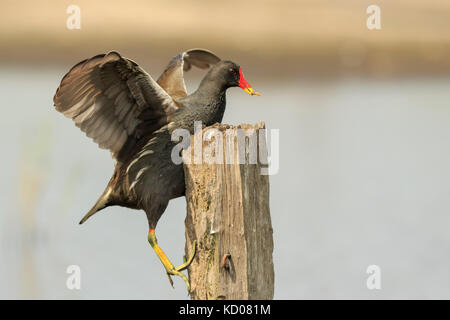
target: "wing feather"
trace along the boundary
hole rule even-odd
[[[184,71],[190,70],[192,65],[193,65],[201,69],[206,69],[220,61],[220,58],[210,51],[203,49],[191,49],[174,56],[160,77],[157,82],[173,99],[178,99],[187,96],[187,92],[184,80]]]
[[[119,53],[113,51],[107,54],[100,54],[76,64],[63,78],[54,96],[54,104],[57,110],[73,120],[78,127],[103,148],[109,149],[114,157],[122,161],[126,156],[122,151],[126,143],[128,150],[137,143],[136,129],[138,125],[145,126],[146,117],[141,117],[141,114],[151,114],[151,130],[156,130],[167,123],[167,115],[179,108],[168,93],[141,68],[133,61],[122,57]]]

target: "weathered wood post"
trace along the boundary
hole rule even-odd
[[[263,123],[259,125],[247,125],[233,126],[217,124],[209,128],[205,128],[191,138],[191,148],[183,153],[186,184],[187,218],[185,222],[186,228],[186,257],[191,252],[193,240],[197,240],[197,255],[188,270],[191,284],[191,299],[272,299],[274,292],[274,269],[272,256],[273,246],[272,227],[269,206],[269,182],[268,175],[260,174],[264,167],[261,163],[267,164],[267,149]],[[194,164],[193,151],[198,152],[195,145],[202,144],[203,164]],[[186,164],[187,156],[191,156],[191,164]],[[217,159],[223,159],[222,164],[217,164]],[[243,133],[245,133],[244,139],[237,137]],[[208,132],[214,137],[209,141]],[[212,155],[214,159],[207,158],[207,154]]]

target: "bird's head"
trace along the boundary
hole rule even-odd
[[[244,77],[241,67],[237,64],[231,61],[221,61],[212,68],[211,73],[212,79],[220,80],[225,87],[225,88],[234,87],[239,87],[251,95],[260,95],[260,93],[255,91],[254,90]]]

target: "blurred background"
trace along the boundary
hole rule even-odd
[[[147,223],[144,213],[122,208],[107,208],[81,227],[77,223],[102,192],[113,171],[113,163],[108,151],[101,150],[68,120],[54,110],[52,98],[62,76],[77,62],[99,53],[115,50],[137,62],[156,79],[173,55],[190,48],[208,48],[223,58],[235,61],[242,66],[247,79],[262,96],[250,97],[238,89],[230,89],[224,122],[230,124],[266,122],[268,129],[280,129],[280,171],[271,178],[271,210],[274,233],[275,299],[347,298],[450,298],[450,125],[450,2],[443,0],[346,0],[296,0],[222,1],[182,0],[113,2],[109,1],[60,0],[18,1],[2,0],[0,6],[0,90],[1,102],[0,134],[2,145],[0,192],[0,298],[47,299],[187,299],[184,282],[175,278],[175,289],[171,288],[161,265],[147,241]],[[185,198],[172,201],[158,225],[158,240],[174,263],[180,263],[184,252]],[[80,265],[82,275],[81,290],[69,290],[66,286],[68,265]],[[381,30],[368,30],[366,8],[374,3],[381,8]],[[373,263],[381,268],[381,290],[368,290],[366,268]],[[78,5],[81,11],[81,29],[69,30],[66,26],[68,5]],[[189,91],[195,90],[203,73],[194,70],[186,75]]]

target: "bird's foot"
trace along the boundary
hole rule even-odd
[[[148,240],[154,250],[161,261],[166,270],[170,283],[173,288],[173,281],[171,276],[178,276],[182,278],[186,285],[189,293],[190,291],[190,283],[188,277],[181,272],[182,271],[189,267],[193,260],[195,256],[196,252],[196,241],[194,241],[192,246],[193,248],[193,252],[191,256],[188,260],[184,259],[184,263],[177,267],[174,266],[162,250],[158,244],[156,238],[155,233],[155,229],[151,228],[148,235]]]
[[[181,272],[177,270],[175,269],[177,268],[173,268],[169,270],[166,270],[171,286],[174,287],[172,278],[170,277],[173,276],[178,276],[182,278],[186,285],[188,292],[190,292],[190,282],[187,276],[185,275]]]

